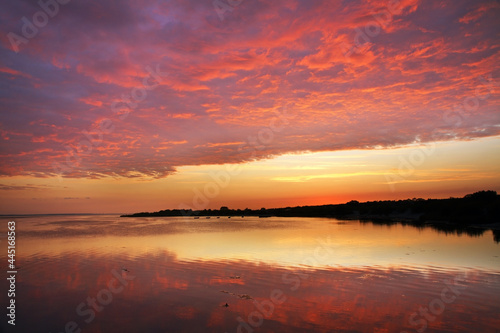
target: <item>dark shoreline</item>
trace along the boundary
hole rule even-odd
[[[209,209],[199,210],[189,210],[169,209],[156,212],[144,212],[127,215],[121,215],[121,217],[151,217],[174,216],[211,217],[253,216],[266,217],[274,216],[279,217],[328,217],[340,219],[367,221],[377,224],[391,224],[398,223],[420,227],[430,226],[445,231],[468,230],[472,233],[481,230],[493,230],[496,240],[500,240],[500,196],[494,191],[479,191],[460,198],[436,199],[414,199],[359,202],[354,200],[344,204],[313,206],[303,206],[254,210],[250,209],[230,209],[226,207],[216,210]]]

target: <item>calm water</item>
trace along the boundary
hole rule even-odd
[[[7,323],[4,311],[2,325],[4,332],[211,332],[498,332],[500,325],[500,247],[490,231],[474,236],[441,233],[430,228],[422,229],[402,225],[383,226],[360,222],[318,218],[199,218],[120,218],[116,216],[39,216],[35,217],[15,217],[17,236],[16,326],[14,331]],[[1,237],[1,269],[7,271],[6,238]],[[8,219],[1,219],[1,229],[4,236]],[[6,310],[7,300],[2,294],[1,306]],[[5,279],[1,290],[3,295],[7,287]]]

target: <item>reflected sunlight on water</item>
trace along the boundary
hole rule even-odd
[[[466,331],[494,332],[500,325],[500,247],[490,232],[475,236],[443,234],[429,228],[423,229],[399,225],[385,226],[333,219],[285,218],[260,219],[249,217],[227,220],[194,220],[186,217],[172,218],[121,218],[114,216],[40,216],[17,218],[17,263],[20,267],[17,277],[18,329],[28,332],[63,332],[67,322],[74,321],[83,332],[391,332],[426,330],[435,332]],[[6,263],[5,250],[0,259]]]

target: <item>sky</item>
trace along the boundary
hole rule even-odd
[[[495,0],[464,1],[376,0],[315,1],[199,0],[139,1],[25,0],[0,3],[0,214],[71,213],[128,213],[166,209],[253,208],[340,203],[352,200],[391,200],[418,197],[446,198],[484,190],[500,191],[500,2]]]

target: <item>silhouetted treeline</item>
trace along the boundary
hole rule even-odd
[[[150,213],[146,212],[121,216],[128,217],[171,216],[257,216],[266,217],[270,216],[291,217],[330,217],[350,219],[368,219],[374,221],[380,220],[386,222],[395,221],[399,222],[404,221],[416,223],[443,222],[467,226],[481,224],[496,223],[500,222],[500,196],[494,191],[480,191],[460,198],[438,199],[425,199],[417,198],[402,200],[398,200],[359,202],[354,200],[344,204],[313,206],[304,206],[253,210],[249,209],[231,209],[224,207],[218,210],[207,209],[203,210],[164,210]]]

